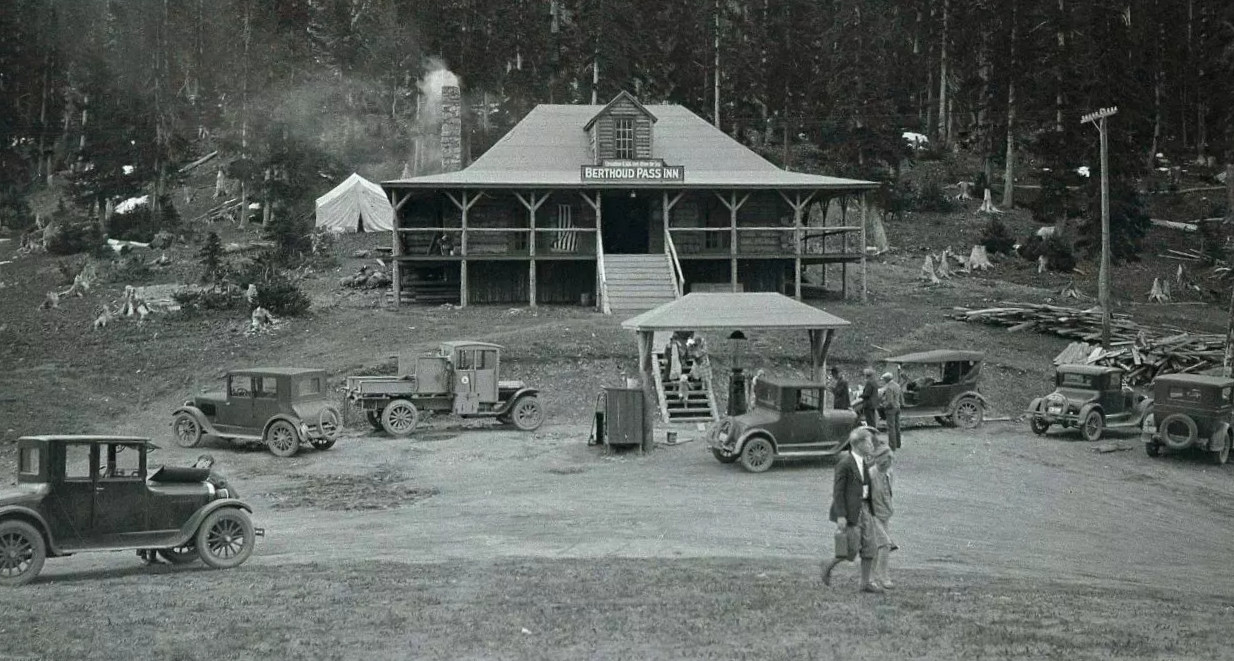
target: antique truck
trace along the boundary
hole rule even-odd
[[[326,373],[318,369],[292,368],[254,368],[227,372],[223,392],[204,394],[187,401],[173,412],[173,432],[176,444],[187,449],[197,446],[205,434],[233,442],[262,444],[278,457],[292,457],[305,442],[320,450],[328,449],[334,445],[341,430],[341,414],[328,398]]]
[[[1153,399],[1133,389],[1124,382],[1124,372],[1120,368],[1103,366],[1066,364],[1056,367],[1055,389],[1050,395],[1033,399],[1027,412],[1031,430],[1038,435],[1044,435],[1052,425],[1057,424],[1065,428],[1078,427],[1084,440],[1095,441],[1100,439],[1105,429],[1139,428],[1146,416],[1153,414]]]
[[[1153,381],[1154,397],[1154,412],[1144,418],[1142,436],[1147,454],[1152,457],[1158,457],[1164,449],[1178,451],[1194,448],[1205,452],[1214,464],[1223,465],[1227,463],[1234,439],[1234,379],[1222,377],[1185,374],[1160,375]]]
[[[715,458],[722,463],[740,462],[745,470],[755,473],[767,471],[777,458],[834,456],[847,447],[849,433],[857,427],[858,416],[853,410],[823,409],[825,385],[817,382],[767,378],[756,383],[751,408],[744,414],[723,418],[712,424],[707,434],[708,446]]]
[[[148,462],[150,452],[157,448],[146,438],[118,436],[32,436],[19,438],[17,446],[18,471],[16,488],[0,492],[0,585],[13,586],[29,582],[39,574],[47,557],[65,557],[79,552],[129,550],[157,554],[175,565],[200,560],[212,568],[232,568],[241,565],[253,552],[256,537],[265,533],[250,522],[251,509],[225,481],[203,468],[160,467],[151,471]]]
[[[982,424],[987,403],[979,388],[979,380],[985,355],[980,351],[932,350],[888,358],[881,361],[896,366],[903,384],[904,405],[901,411],[901,420],[931,418],[945,426],[972,429]]]
[[[529,431],[537,429],[545,419],[536,390],[521,381],[499,381],[501,346],[489,343],[468,341],[441,342],[436,351],[424,355],[398,356],[398,374],[386,376],[351,376],[347,378],[346,398],[364,411],[367,419],[374,429],[384,429],[389,435],[406,437],[413,433],[418,423],[421,411],[436,413],[453,413],[464,418],[495,418],[503,424],[512,424],[520,430]]]

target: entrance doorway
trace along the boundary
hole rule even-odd
[[[649,206],[650,197],[646,194],[631,198],[631,192],[623,192],[602,195],[602,236],[605,253],[624,254],[645,254],[649,252],[650,219]]]

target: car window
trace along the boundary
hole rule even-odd
[[[100,478],[106,480],[140,479],[140,446],[128,444],[112,443],[101,448],[103,461],[100,472]]]
[[[1110,375],[1109,384],[1109,389],[1114,390],[1121,389],[1122,383],[1122,375],[1118,373],[1114,373]]]
[[[246,397],[251,395],[253,378],[246,376],[232,376],[229,380],[229,384],[228,395],[234,397]]]
[[[1084,388],[1091,387],[1090,379],[1088,375],[1072,373],[1060,373],[1058,376],[1058,384],[1061,386],[1071,386]]]
[[[322,379],[318,377],[300,379],[297,384],[297,396],[306,396],[320,394],[322,391]]]
[[[19,474],[36,475],[40,472],[40,449],[37,447],[29,447],[20,449],[19,456]]]
[[[90,444],[74,443],[64,445],[64,453],[65,457],[64,472],[65,479],[74,480],[91,480],[91,448]]]
[[[814,411],[819,410],[820,404],[819,391],[816,389],[803,389],[799,391],[796,410],[801,411]]]
[[[276,398],[278,390],[278,379],[275,377],[254,377],[252,380],[254,388],[253,396],[259,398]]]
[[[1202,400],[1202,392],[1199,388],[1177,387],[1171,387],[1168,392],[1168,399],[1172,401],[1177,401],[1198,402]]]
[[[456,369],[461,370],[470,370],[475,369],[475,350],[460,350],[458,353],[458,364],[456,365]]]
[[[1229,403],[1231,400],[1232,388],[1227,387],[1222,390],[1221,401],[1224,403]]]
[[[494,350],[479,350],[476,352],[477,356],[477,363],[476,368],[490,370],[497,368],[497,352]]]

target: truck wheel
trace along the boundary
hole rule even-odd
[[[366,418],[371,426],[375,430],[382,430],[383,426],[381,420],[381,415],[379,411],[366,410],[365,413]]]
[[[240,565],[250,556],[255,545],[255,534],[253,526],[247,513],[237,507],[224,507],[208,515],[198,531],[195,542],[200,557],[205,564],[216,569],[229,569]]]
[[[413,434],[418,422],[418,411],[413,403],[405,399],[395,399],[388,403],[384,408],[381,414],[381,420],[382,428],[389,434],[393,436],[405,437]]]
[[[1228,462],[1232,444],[1231,437],[1228,433],[1221,448],[1221,449],[1210,453],[1210,460],[1216,465],[1224,465]]]
[[[298,450],[300,441],[298,432],[291,423],[284,420],[277,420],[268,429],[265,436],[265,444],[274,455],[285,458],[293,456]]]
[[[192,414],[185,412],[181,412],[175,415],[173,422],[173,432],[176,444],[181,447],[186,448],[191,448],[195,447],[200,443],[203,433],[200,425]]]
[[[0,523],[0,586],[16,586],[26,584],[35,578],[41,570],[46,558],[46,548],[42,535],[31,525],[23,521],[11,519]]]
[[[774,448],[766,438],[756,437],[746,442],[740,456],[741,465],[748,471],[754,473],[766,472],[774,462]]]
[[[543,424],[544,414],[537,397],[533,395],[526,395],[518,399],[510,409],[510,418],[516,428],[523,431],[533,431]]]
[[[983,405],[977,398],[969,396],[961,398],[956,404],[953,412],[952,419],[956,426],[965,429],[972,429],[980,426],[983,420]]]
[[[1101,438],[1104,427],[1104,421],[1103,416],[1099,410],[1090,410],[1083,420],[1081,427],[1081,433],[1083,438],[1088,441],[1093,442],[1097,441]]]
[[[1033,433],[1040,436],[1046,434],[1050,426],[1050,422],[1043,417],[1034,415],[1030,419],[1030,427]]]

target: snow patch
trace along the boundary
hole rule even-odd
[[[928,145],[929,141],[928,137],[920,133],[906,131],[902,133],[902,137],[913,149],[923,149]]]
[[[1083,177],[1087,178],[1091,176],[1090,167],[1085,165],[1076,168],[1076,173]]]
[[[118,204],[115,208],[115,213],[122,214],[128,213],[134,210],[138,207],[147,205],[149,202],[149,195],[142,195],[144,196],[129,198]]]

